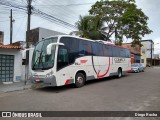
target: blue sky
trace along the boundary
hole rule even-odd
[[[97,0],[69,0],[41,0],[33,0],[33,4],[35,8],[43,11],[50,14],[54,15],[54,16],[67,22],[73,24],[79,19],[79,15],[86,15],[88,14],[88,10],[90,9],[92,4],[94,4]],[[136,3],[138,7],[142,9],[142,10],[149,18],[148,25],[151,30],[153,30],[153,34],[147,35],[142,39],[152,39],[155,43],[155,53],[160,53],[160,44],[156,44],[160,42],[160,23],[159,25],[160,17],[160,10],[159,6],[160,4],[160,0],[136,0]],[[13,42],[20,41],[20,40],[24,41],[25,39],[25,34],[27,22],[27,14],[18,10],[14,9],[13,10],[13,17],[15,21],[13,25]],[[69,29],[65,27],[62,25],[58,25],[34,15],[32,15],[31,26],[31,28],[42,27],[49,29],[55,30],[60,32],[69,33],[76,29],[69,28]],[[10,14],[10,9],[12,8],[6,7],[2,7],[0,4],[0,31],[4,31],[4,43],[7,44],[9,43],[10,36],[9,32],[10,24],[9,18]],[[26,0],[0,0],[1,1],[12,1],[19,5],[26,5]],[[69,4],[83,4],[81,5],[76,6],[74,5],[64,6],[62,5],[67,5]],[[47,5],[54,5],[53,7],[49,6]],[[84,5],[83,6],[84,3],[89,3]]]

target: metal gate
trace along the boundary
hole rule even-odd
[[[13,81],[14,71],[14,56],[12,55],[6,55],[0,54],[0,82],[8,82]]]

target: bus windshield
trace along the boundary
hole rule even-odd
[[[37,44],[33,53],[32,62],[32,70],[46,70],[52,68],[54,65],[55,52],[56,46],[52,46],[51,53],[50,55],[47,55],[46,51],[47,47],[50,43],[56,43],[58,38],[56,37],[50,37],[52,38],[48,38],[41,41]]]

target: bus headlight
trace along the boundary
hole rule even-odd
[[[52,75],[49,73],[45,75],[47,76],[45,77],[50,77]]]
[[[52,76],[53,72],[52,71],[47,74],[46,73],[46,77],[48,77]]]

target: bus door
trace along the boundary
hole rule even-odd
[[[56,72],[57,76],[56,74],[57,78],[57,82],[62,85],[69,84],[67,83],[65,82],[70,82],[69,79],[70,81],[69,67],[68,68],[69,64],[69,58],[68,49],[64,46],[59,46],[57,58],[57,74]]]

